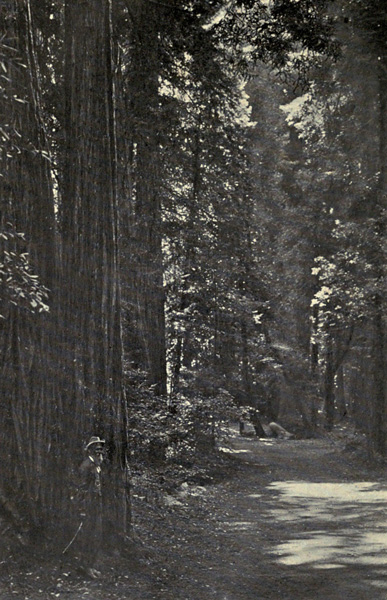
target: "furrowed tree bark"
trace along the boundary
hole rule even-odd
[[[1,124],[8,133],[0,157],[1,174],[0,183],[0,225],[25,234],[24,252],[28,252],[34,272],[52,293],[55,286],[57,264],[55,216],[50,161],[42,114],[40,87],[35,48],[36,29],[32,18],[30,0],[9,2],[2,9],[0,27],[1,38],[0,50],[6,75],[1,82],[2,93]],[[1,490],[3,506],[13,504],[13,526],[18,527],[16,515],[20,515],[22,534],[34,528],[42,530],[53,505],[53,482],[48,476],[53,458],[51,450],[54,436],[55,405],[52,401],[55,391],[54,378],[52,374],[54,315],[33,315],[13,305],[6,308],[0,332],[1,372],[1,396],[6,400],[1,403],[0,414],[1,463],[7,465],[5,482]]]
[[[131,108],[133,112],[133,140],[135,148],[135,156],[133,214],[134,267],[135,295],[139,326],[141,330],[148,373],[149,383],[157,395],[165,395],[167,390],[165,317],[165,297],[163,276],[162,225],[162,177],[158,128],[159,117],[158,94],[159,62],[157,8],[145,0],[136,0],[128,7],[136,28],[136,39],[133,49],[132,62],[133,68],[130,91],[132,95]]]
[[[66,149],[62,206],[62,227],[64,258],[62,299],[63,319],[65,326],[63,337],[67,358],[66,367],[69,377],[63,411],[66,424],[66,450],[77,448],[81,451],[84,440],[92,433],[106,437],[108,459],[108,509],[105,516],[105,530],[113,536],[126,533],[129,513],[129,488],[127,465],[127,408],[123,389],[121,356],[120,291],[118,277],[118,238],[117,225],[115,116],[114,112],[111,19],[111,0],[67,0],[65,7],[65,117]],[[73,451],[68,460],[74,464]]]

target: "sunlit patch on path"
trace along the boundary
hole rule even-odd
[[[224,446],[219,448],[222,451],[226,453],[233,454],[251,454],[251,450],[247,449],[236,449]]]
[[[373,566],[378,567],[387,566],[387,489],[381,485],[370,482],[338,483],[321,483],[297,481],[286,481],[269,484],[268,489],[279,493],[277,506],[266,511],[271,518],[284,523],[284,532],[289,531],[289,539],[276,546],[272,551],[280,563],[286,565],[306,565],[321,569],[335,569],[353,565]],[[304,525],[302,533],[296,533],[299,524]]]

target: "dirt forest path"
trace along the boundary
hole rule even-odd
[[[235,435],[231,441],[231,452],[235,459],[233,475],[214,485],[187,485],[163,499],[163,504],[153,511],[149,537],[145,545],[153,549],[151,558],[145,562],[141,557],[130,566],[123,561],[119,569],[105,570],[101,581],[75,581],[58,567],[49,584],[42,576],[38,582],[31,571],[29,579],[4,581],[0,600],[15,598],[26,600],[54,598],[75,600],[246,600],[386,600],[387,593],[387,488],[382,471],[373,475],[342,450],[342,445],[332,440],[261,440]]]
[[[387,599],[387,486],[381,478],[370,477],[365,467],[358,467],[332,442],[325,440],[269,441],[234,437],[233,448],[243,461],[235,477],[211,490],[209,502],[211,507],[208,524],[198,524],[187,545],[179,545],[174,570],[179,579],[173,586],[175,592],[164,597],[191,600],[345,600]]]

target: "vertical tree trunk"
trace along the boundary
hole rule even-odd
[[[376,209],[377,213],[377,233],[380,246],[375,253],[375,267],[379,283],[374,302],[374,346],[373,350],[375,395],[374,406],[374,446],[377,452],[384,455],[386,451],[386,418],[387,414],[386,407],[386,385],[385,381],[386,365],[385,320],[385,298],[383,286],[385,272],[383,245],[385,241],[385,213],[387,193],[387,56],[384,49],[379,59],[379,94],[380,128],[379,138],[380,164],[379,196]]]
[[[81,448],[86,437],[94,433],[105,437],[107,441],[109,476],[109,507],[105,524],[111,533],[125,533],[128,511],[128,488],[126,459],[127,443],[127,410],[122,384],[120,304],[120,292],[118,278],[118,246],[116,192],[116,153],[112,73],[111,0],[67,0],[65,8],[65,101],[66,158],[62,205],[62,223],[64,258],[62,301],[65,328],[63,340],[67,355],[66,367],[69,374],[64,410],[67,421],[65,450]]]
[[[193,135],[192,170],[192,190],[190,196],[189,212],[187,221],[181,234],[181,250],[183,257],[181,268],[182,279],[179,283],[179,292],[178,290],[179,303],[176,308],[179,314],[183,313],[189,306],[189,299],[188,288],[190,284],[192,273],[191,269],[195,262],[195,247],[196,241],[195,230],[198,207],[200,199],[201,181],[202,172],[200,162],[201,157],[200,120],[197,125],[197,129]],[[173,353],[171,383],[171,393],[178,393],[181,370],[183,366],[189,368],[191,364],[192,351],[190,345],[192,325],[187,318],[182,324],[181,320],[177,325],[174,337],[176,341]]]
[[[57,256],[54,205],[50,165],[40,99],[40,87],[35,48],[36,32],[32,18],[29,0],[18,2],[10,0],[1,9],[0,31],[3,75],[0,85],[2,89],[1,122],[8,134],[8,142],[4,141],[0,158],[1,175],[0,182],[0,225],[25,234],[24,252],[28,251],[34,272],[52,293],[55,286]],[[52,347],[54,343],[52,333],[55,329],[55,318],[52,311],[51,316],[28,316],[12,305],[0,327],[1,368],[0,389],[3,400],[0,410],[0,455],[2,464],[8,467],[1,485],[3,495],[13,494],[23,516],[25,531],[30,525],[41,526],[52,508],[53,482],[48,476],[53,457],[51,450],[53,441],[56,406]]]
[[[334,380],[335,372],[334,363],[333,340],[331,332],[329,329],[327,333],[326,352],[326,360],[324,376],[324,396],[325,406],[324,404],[325,412],[325,425],[327,430],[333,429],[335,408],[334,403],[335,398],[334,393]]]
[[[343,364],[338,369],[336,375],[336,402],[338,414],[340,419],[344,418],[347,414],[347,410],[345,394],[345,390],[344,371]]]
[[[314,430],[317,426],[318,416],[317,405],[319,382],[319,371],[318,367],[319,357],[319,350],[316,338],[318,329],[318,307],[314,306],[312,310],[311,345],[310,343],[310,364],[312,384],[315,392],[311,400],[311,406],[310,417],[311,425]]]
[[[133,218],[133,251],[135,288],[134,292],[138,323],[142,333],[149,380],[156,394],[167,394],[166,354],[164,273],[162,243],[162,174],[158,125],[159,104],[158,81],[160,68],[159,63],[157,6],[144,0],[135,0],[130,7],[131,16],[136,26],[136,38],[133,47],[131,80],[130,84],[131,106],[133,113],[133,140],[135,148],[135,154]]]
[[[374,346],[373,350],[374,368],[374,383],[375,389],[374,412],[374,445],[377,452],[384,455],[386,450],[386,411],[385,388],[385,337],[383,317],[382,312],[381,299],[376,299],[375,304],[376,314],[374,318]]]
[[[242,352],[242,363],[241,370],[242,374],[243,390],[248,403],[250,403],[252,399],[251,397],[252,393],[251,377],[249,363],[248,342],[246,322],[243,320],[241,324],[241,330]]]

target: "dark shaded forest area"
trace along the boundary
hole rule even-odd
[[[2,468],[0,487],[1,557],[5,559],[12,547],[69,540],[79,521],[71,492],[85,442],[94,434],[105,440],[106,501],[103,521],[106,546],[131,543],[131,474],[147,472],[162,464],[176,470],[193,468],[200,455],[214,455],[224,426],[250,408],[261,425],[275,420],[300,436],[316,437],[345,421],[365,440],[369,457],[386,455],[385,328],[385,202],[387,190],[387,11],[379,0],[0,0],[0,369],[0,457]]]

